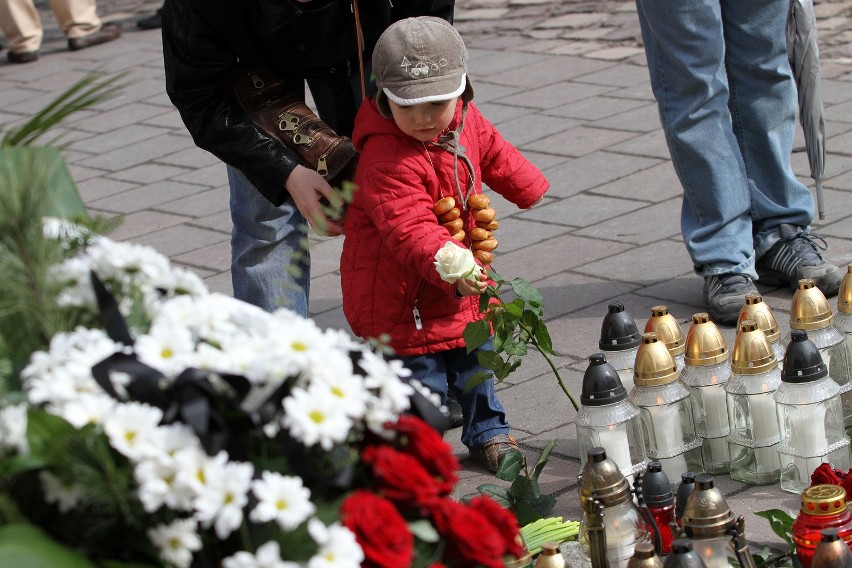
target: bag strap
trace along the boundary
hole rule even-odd
[[[360,79],[362,101],[366,100],[366,90],[363,55],[364,45],[364,40],[360,20],[360,16],[358,4],[358,0],[352,0],[352,10],[354,15],[356,32]]]

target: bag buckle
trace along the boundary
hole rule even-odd
[[[312,144],[313,140],[312,136],[305,135],[301,133],[294,133],[293,140],[294,144],[301,145],[308,147]]]
[[[327,154],[322,154],[318,159],[317,163],[317,167],[316,171],[322,176],[324,177],[328,175]]]
[[[286,112],[279,115],[278,120],[278,126],[279,130],[284,131],[295,131],[299,124],[299,117]]]

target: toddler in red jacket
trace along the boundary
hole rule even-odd
[[[356,117],[353,140],[360,155],[355,181],[357,188],[345,220],[341,273],[344,313],[354,333],[362,338],[385,338],[415,378],[446,400],[448,390],[458,398],[463,414],[462,439],[474,460],[495,472],[506,451],[519,448],[510,434],[503,407],[494,391],[493,378],[465,392],[466,379],[483,370],[477,362],[477,351],[467,354],[462,334],[467,324],[480,318],[477,298],[487,287],[487,277],[476,267],[475,274],[448,284],[436,268],[436,255],[445,245],[472,248],[471,236],[487,237],[488,243],[475,245],[480,264],[487,264],[495,241],[487,234],[477,234],[477,217],[492,216],[493,208],[482,214],[482,183],[523,209],[539,201],[550,185],[542,174],[485,119],[472,102],[473,90],[466,69],[467,51],[458,32],[446,20],[422,17],[402,20],[390,26],[377,41],[372,60],[378,93],[375,98],[363,103]],[[494,229],[496,220],[485,221]]]

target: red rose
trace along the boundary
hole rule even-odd
[[[353,532],[366,557],[361,567],[374,568],[400,568],[410,566],[414,556],[414,538],[408,529],[405,521],[392,503],[366,490],[357,490],[344,500],[340,509],[342,524]]]
[[[815,469],[811,476],[811,485],[826,484],[841,485],[841,479],[829,463],[823,463]]]
[[[440,497],[441,489],[430,474],[420,463],[417,459],[386,445],[379,445],[366,447],[362,454],[362,460],[372,467],[375,484],[383,496],[400,506],[407,507],[420,507],[428,504]]]
[[[520,531],[516,516],[511,512],[503,507],[493,499],[484,495],[480,495],[470,501],[470,506],[475,510],[483,514],[498,531],[504,540],[505,552],[519,558],[524,554],[525,550],[519,538]]]
[[[443,496],[450,495],[458,480],[456,473],[460,468],[459,462],[453,453],[452,446],[446,442],[436,430],[419,418],[409,415],[402,415],[396,424],[387,424],[388,429],[398,432],[398,445],[400,450],[417,458],[426,470],[435,477]]]
[[[499,532],[482,513],[471,507],[446,498],[433,503],[430,509],[436,530],[446,540],[445,559],[455,561],[465,566],[472,565],[480,565],[485,568],[504,568],[505,545]]]

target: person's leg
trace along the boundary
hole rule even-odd
[[[97,13],[96,5],[94,0],[50,0],[50,6],[57,19],[60,28],[68,38],[78,38],[96,32],[101,29],[102,23]]]
[[[737,273],[755,277],[751,219],[750,184],[738,141],[732,129],[732,118],[728,106],[729,90],[725,64],[725,42],[720,5],[706,0],[681,0],[675,8],[668,0],[637,0],[637,7],[653,91],[657,100],[662,124],[674,167],[684,189],[684,197],[681,215],[681,229],[686,246],[698,274],[702,276]]]
[[[1,0],[0,5],[0,25],[8,43],[9,54],[36,53],[40,48],[43,37],[43,32],[39,15],[32,0]]]
[[[227,166],[231,194],[230,205],[233,224],[231,244],[232,252],[231,271],[235,297],[269,311],[284,307],[291,309],[303,316],[307,316],[310,279],[310,259],[307,238],[307,223],[293,203],[289,200],[279,207],[272,205],[238,169]]]

